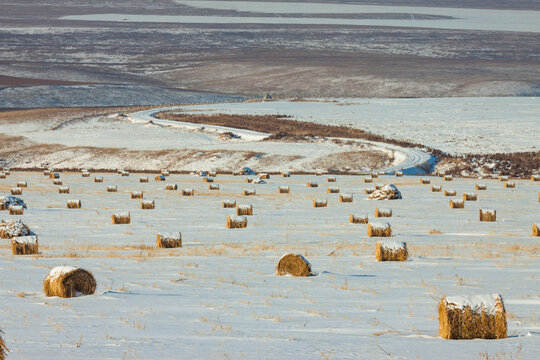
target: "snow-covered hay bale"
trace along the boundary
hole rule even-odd
[[[217,172],[215,171],[209,171],[208,174],[209,177],[215,178],[217,176]]]
[[[408,258],[408,253],[407,246],[405,242],[401,242],[386,240],[388,241],[378,241],[376,245],[376,261],[406,261]]]
[[[194,188],[183,188],[182,191],[182,195],[185,196],[193,196],[195,195],[195,191]]]
[[[399,171],[395,171],[395,176],[397,177],[401,177],[403,176],[403,172]]]
[[[148,183],[149,181],[148,177],[146,176],[142,176],[139,178],[139,182],[142,183]]]
[[[68,187],[59,187],[58,190],[60,194],[69,194],[70,190],[70,188]]]
[[[53,180],[53,185],[55,185],[59,186],[63,185],[63,183],[61,179],[57,179]]]
[[[495,222],[496,220],[496,210],[484,209],[479,209],[479,221],[486,222]]]
[[[94,294],[97,284],[92,274],[84,269],[67,266],[60,266],[52,269],[43,282],[43,290],[46,296],[56,296],[64,298],[68,298],[83,295],[89,295]]]
[[[34,234],[30,236],[15,237],[11,239],[12,251],[12,255],[25,255],[38,254],[39,247],[38,244],[38,238]]]
[[[27,186],[28,186],[26,181],[18,181],[16,185],[17,187],[22,188],[27,188]]]
[[[505,188],[515,188],[515,182],[505,182]]]
[[[442,338],[447,339],[473,339],[477,338],[486,339],[501,339],[507,337],[507,327],[506,314],[503,300],[500,294],[493,294],[489,295],[461,296],[443,297],[440,302],[438,310],[439,314],[439,333]]]
[[[392,210],[390,209],[376,208],[375,211],[375,216],[376,218],[383,217],[392,217]]]
[[[166,179],[167,178],[163,175],[159,175],[155,177],[155,181],[165,181]]]
[[[10,189],[11,195],[22,195],[22,192],[23,194],[22,188],[19,187],[15,187]]]
[[[132,191],[131,194],[131,199],[142,199],[144,196],[143,191]]]
[[[431,185],[431,192],[440,192],[442,191],[442,187],[437,185]]]
[[[350,212],[349,219],[349,223],[358,224],[367,224],[368,222],[368,216],[366,215],[362,215],[351,213]]]
[[[340,191],[338,187],[330,187],[327,189],[327,193],[339,193],[339,191]]]
[[[341,193],[339,196],[339,202],[346,203],[354,202],[353,201],[353,194],[349,194]]]
[[[58,173],[50,173],[49,176],[50,179],[58,179],[60,178],[60,174]]]
[[[367,197],[369,198],[367,199],[376,200],[387,200],[402,199],[402,196],[400,192],[395,185],[391,184],[390,184],[382,187],[382,188],[375,191]]]
[[[81,205],[81,200],[68,200],[67,203],[67,208],[73,209],[77,209],[81,208],[82,204]]]
[[[256,193],[255,189],[244,189],[243,191],[243,195],[246,196],[251,196],[256,195]]]
[[[122,171],[121,176],[124,177],[128,177],[130,175],[129,171]]]
[[[476,184],[475,187],[476,190],[483,191],[487,190],[487,185],[485,184]]]
[[[223,200],[222,203],[222,207],[225,208],[235,208],[236,206],[236,201],[232,200]]]
[[[420,181],[421,184],[430,184],[430,179],[425,178],[421,178]]]
[[[210,177],[203,177],[203,182],[209,183],[213,183],[214,181],[214,179]]]
[[[82,173],[81,171],[81,176],[84,177],[90,177],[90,173],[87,171],[83,171]]]
[[[313,207],[316,208],[323,207],[327,207],[327,199],[314,199],[313,202]]]
[[[336,178],[334,177],[327,177],[327,182],[336,182]]]
[[[449,203],[450,208],[455,209],[460,209],[464,208],[465,202],[464,200],[460,199],[451,199]]]
[[[2,171],[7,175],[10,175],[11,174],[10,169],[11,168],[8,168],[4,167]]]
[[[276,267],[276,271],[277,275],[290,275],[298,277],[303,277],[312,275],[310,263],[301,255],[293,253],[287,253],[280,258]]]
[[[167,169],[161,169],[161,175],[164,176],[168,176],[170,175],[170,171]]]
[[[371,177],[367,178],[369,177],[364,177],[363,180],[364,183],[371,183],[373,182],[373,178]]]
[[[444,177],[444,181],[453,181],[453,176],[451,175],[445,175]]]
[[[507,176],[499,176],[499,181],[501,182],[505,182],[509,180],[509,177]]]
[[[7,177],[5,173],[4,172],[0,172],[0,179],[6,179]]]
[[[95,176],[94,178],[94,182],[97,183],[102,183],[103,181],[103,177],[99,176]]]
[[[468,201],[477,201],[477,194],[475,193],[464,193],[463,196],[463,200]]]
[[[112,223],[115,224],[130,224],[130,213],[128,212],[117,212],[112,215]]]
[[[282,177],[290,177],[290,172],[286,171],[282,171],[281,174]]]
[[[227,218],[226,227],[230,229],[241,228],[246,228],[247,226],[247,217],[243,216],[228,216]]]
[[[377,190],[374,188],[366,188],[365,190],[365,194],[369,194],[367,195],[371,194]]]
[[[443,193],[445,197],[446,196],[456,196],[457,193],[456,190],[453,190],[445,189]]]
[[[167,184],[165,188],[165,190],[174,191],[176,191],[178,189],[178,185],[176,184]]]
[[[259,173],[258,176],[261,179],[270,179],[270,175],[266,173]]]
[[[117,169],[117,174],[119,175],[123,175],[121,174],[125,171],[122,169]]]
[[[371,223],[369,224],[368,225],[368,237],[389,237],[393,234],[392,233],[391,227],[389,223]]]
[[[444,172],[439,171],[436,173],[437,177],[443,177],[447,174]]]
[[[155,209],[155,201],[153,200],[142,200],[141,203],[141,209]]]
[[[237,205],[237,215],[239,216],[244,215],[249,216],[253,215],[253,206],[251,205],[239,205],[241,204]]]
[[[182,247],[182,237],[180,232],[174,232],[172,233],[158,233],[157,236],[156,244],[157,248],[177,248]]]
[[[0,238],[5,239],[10,239],[14,237],[28,236],[33,234],[29,227],[25,224],[19,219],[13,221],[9,221],[1,220],[0,225]]]
[[[49,176],[50,176],[51,171],[49,170],[45,170],[44,169],[43,174],[48,177]]]
[[[218,190],[220,189],[220,185],[215,183],[211,183],[210,185],[209,183],[209,190]]]
[[[26,205],[23,200],[14,196],[6,195],[0,195],[0,210],[8,210],[10,206],[16,205],[21,206],[26,209]]]
[[[23,206],[17,205],[11,205],[9,208],[9,215],[23,215],[24,210]]]
[[[314,188],[318,187],[318,183],[314,182],[308,182],[307,185],[307,187]]]
[[[117,192],[117,188],[118,189],[116,185],[108,185],[106,189],[107,189],[107,192]]]
[[[531,181],[537,182],[535,181],[540,181],[540,175],[531,175]]]
[[[290,187],[288,186],[279,186],[279,193],[290,193]]]
[[[0,360],[5,360],[6,355],[7,357],[7,352],[9,351],[2,337],[3,332],[0,329]]]
[[[540,236],[540,226],[537,224],[533,224],[532,229],[532,236]]]

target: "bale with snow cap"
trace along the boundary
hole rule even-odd
[[[282,177],[290,177],[290,173],[287,171],[282,171],[281,174]]]
[[[8,210],[10,206],[16,205],[21,206],[26,209],[26,205],[23,200],[14,196],[6,195],[0,195],[0,210]]]
[[[6,179],[7,177],[5,173],[4,172],[0,172],[0,179]]]
[[[353,196],[354,195],[350,194],[341,193],[339,196],[339,202],[346,203],[353,202]]]
[[[38,254],[38,239],[36,235],[32,235],[28,236],[13,237],[11,240],[12,250],[12,255],[25,255]]]
[[[487,190],[487,185],[485,184],[476,184],[475,187],[476,190],[482,191]]]
[[[402,196],[400,192],[395,185],[391,184],[383,186],[381,189],[375,191],[367,197],[369,198],[367,199],[376,200],[387,200],[402,199]]]
[[[316,208],[323,207],[327,207],[327,199],[314,199],[313,202],[313,207]]]
[[[228,215],[226,224],[227,228],[231,229],[240,228],[246,228],[247,226],[247,217],[243,216],[229,216]]]
[[[209,183],[213,183],[214,181],[214,179],[210,177],[203,177],[203,182]]]
[[[60,266],[52,269],[43,282],[43,290],[46,296],[57,296],[65,298],[75,297],[81,295],[89,295],[94,294],[97,284],[92,274],[84,269],[68,266]]]
[[[121,176],[124,177],[128,177],[130,175],[129,171],[122,171]]]
[[[420,181],[421,184],[430,184],[430,179],[425,178],[421,178]]]
[[[463,200],[466,201],[477,201],[477,194],[475,193],[464,193],[463,196]]]
[[[148,177],[144,176],[142,176],[139,178],[139,182],[142,183],[148,183],[149,181]]]
[[[9,221],[1,220],[0,225],[0,238],[5,239],[10,239],[14,237],[28,236],[33,234],[29,227],[25,224],[19,219],[13,221]]]
[[[183,188],[182,191],[182,195],[185,196],[194,196],[195,192],[194,188]]]
[[[364,183],[371,183],[373,182],[373,178],[364,177],[363,180]]]
[[[94,182],[97,183],[102,183],[103,181],[103,177],[99,176],[95,176],[94,178]]]
[[[48,177],[49,176],[50,176],[51,171],[49,170],[45,170],[44,169],[43,174]]]
[[[26,181],[18,181],[17,183],[17,187],[22,188],[26,188],[28,186]]]
[[[455,209],[460,209],[464,208],[465,201],[460,199],[451,199],[449,203],[450,208]]]
[[[507,176],[500,176],[499,179],[500,182],[505,182],[509,180],[509,177]]]
[[[131,199],[142,199],[144,196],[143,191],[132,191],[131,194]]]
[[[288,186],[279,186],[279,193],[290,193],[290,187]]]
[[[327,177],[327,182],[336,182],[336,178],[334,177]]]
[[[83,171],[82,173],[81,171],[81,176],[84,177],[90,177],[90,173],[87,171]]]
[[[451,175],[445,175],[444,177],[444,181],[453,181],[453,176]]]
[[[220,189],[220,185],[215,183],[210,183],[209,186],[209,190],[218,190]]]
[[[10,189],[11,195],[22,195],[22,192],[23,194],[22,188],[19,187],[15,187]]]
[[[376,218],[385,217],[392,217],[392,210],[390,209],[376,208],[375,211],[375,216]]]
[[[505,182],[505,188],[515,188],[515,182]]]
[[[235,208],[236,206],[236,201],[232,200],[223,200],[222,203],[222,207],[225,208]]]
[[[371,178],[378,178],[379,176],[379,174],[377,173],[371,172],[370,174]]]
[[[537,224],[533,224],[532,231],[532,236],[540,236],[540,226]]]
[[[59,187],[58,190],[60,194],[69,194],[70,190],[70,188],[68,187]]]
[[[24,207],[19,205],[11,205],[9,208],[9,215],[23,215],[24,211]]]
[[[310,263],[301,255],[294,253],[287,253],[281,257],[277,264],[276,271],[277,275],[291,275],[297,277],[303,277],[312,275]]]
[[[253,206],[251,205],[240,205],[240,203],[237,207],[237,215],[239,216],[244,215],[249,216],[253,215]]]
[[[403,172],[399,171],[395,171],[395,176],[397,177],[401,177],[403,176]]]
[[[154,200],[142,200],[141,203],[141,209],[155,209],[155,204]]]
[[[439,332],[441,337],[445,339],[473,339],[477,338],[486,339],[501,339],[507,337],[507,328],[506,313],[503,300],[501,294],[493,294],[489,295],[463,296],[442,297],[438,307],[439,317]]]
[[[243,195],[246,196],[251,196],[256,195],[256,193],[255,189],[246,189],[243,191]]]
[[[444,172],[439,171],[436,173],[437,177],[443,177],[447,174]]]
[[[495,222],[496,220],[496,210],[479,209],[479,221],[486,222]]]
[[[8,353],[9,351],[2,337],[3,332],[0,329],[0,360],[4,360],[7,355],[7,351]]]
[[[115,185],[108,185],[107,188],[107,192],[117,192],[117,186]]]
[[[178,185],[176,184],[167,184],[165,188],[165,190],[174,191],[176,191],[178,189]]]
[[[370,223],[368,226],[368,237],[389,237],[393,234],[392,233],[391,227],[389,223]]]
[[[170,171],[167,169],[161,169],[161,175],[164,176],[168,176],[170,175]]]
[[[73,209],[77,209],[81,208],[82,204],[81,205],[81,200],[68,200],[67,203],[67,208]]]
[[[209,171],[208,174],[209,177],[215,178],[217,176],[217,172],[215,171]]]
[[[63,185],[63,184],[62,180],[58,179],[54,179],[56,180],[53,180],[53,185],[55,185],[59,186]]]
[[[540,181],[540,175],[531,175],[531,181],[537,182],[535,181]]]
[[[440,192],[442,191],[442,187],[440,186],[435,185],[431,185],[431,192]]]
[[[130,213],[128,212],[119,212],[112,215],[112,223],[115,224],[130,224]]]
[[[445,189],[443,194],[445,195],[443,196],[456,196],[456,190],[449,190]]]
[[[307,187],[314,188],[318,187],[318,183],[314,182],[308,182],[307,185]]]
[[[158,233],[156,243],[157,248],[177,248],[182,247],[182,237],[180,232],[175,232],[171,233]]]
[[[338,187],[330,187],[327,189],[327,193],[339,193],[339,191],[340,191]]]
[[[261,179],[270,179],[270,175],[267,173],[259,173],[258,176]]]
[[[167,178],[163,175],[159,175],[155,177],[155,181],[165,181],[166,179]]]
[[[406,261],[408,258],[408,253],[407,246],[405,242],[400,242],[392,241],[386,240],[388,241],[378,241],[376,245],[376,261]]]
[[[60,178],[60,174],[58,173],[50,173],[49,176],[50,179],[58,179]]]
[[[358,224],[367,224],[368,222],[368,216],[366,215],[362,215],[351,213],[350,212],[349,219],[349,223]]]
[[[4,167],[2,171],[7,175],[10,175],[10,168]]]

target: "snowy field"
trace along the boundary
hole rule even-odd
[[[205,105],[190,107],[182,107],[184,111],[195,111],[206,110],[210,113],[241,114],[279,114],[290,115],[296,120],[326,124],[350,126],[394,139],[406,140],[455,154],[475,153],[484,154],[503,152],[536,151],[540,150],[538,134],[540,130],[540,100],[535,97],[507,97],[485,98],[474,98],[380,99],[358,99],[318,100],[303,102],[285,101]]]
[[[40,173],[15,172],[0,181],[0,193],[4,194],[20,180],[29,182],[21,195],[29,207],[21,217],[0,212],[0,219],[21,218],[40,237],[40,256],[12,256],[8,240],[0,241],[0,321],[10,353],[8,359],[163,359],[167,358],[248,359],[304,358],[313,359],[534,359],[540,351],[540,326],[537,319],[540,306],[538,254],[538,240],[530,236],[532,224],[539,221],[538,182],[516,180],[516,189],[506,189],[501,182],[486,179],[487,191],[478,191],[478,202],[467,202],[464,209],[449,209],[449,198],[430,191],[417,177],[381,177],[374,183],[397,185],[404,199],[380,202],[366,200],[364,189],[375,184],[364,184],[361,177],[336,176],[340,192],[354,194],[353,203],[338,203],[338,194],[327,194],[326,176],[273,177],[261,185],[246,184],[244,176],[216,176],[220,191],[210,191],[200,177],[173,175],[161,182],[139,183],[139,173],[126,177],[104,173],[104,183],[96,183],[75,173],[60,174],[65,186],[70,186],[70,194],[59,194],[52,181]],[[508,338],[503,340],[448,341],[438,337],[437,300],[444,295],[501,293],[508,313]],[[349,213],[368,214],[372,223],[375,207],[392,208],[394,216],[385,220],[393,226],[393,239],[407,242],[412,257],[409,262],[375,262],[375,238],[367,238],[367,225],[348,224]],[[45,298],[41,283],[53,266],[74,265],[91,271],[99,284],[95,295],[69,299]],[[310,261],[317,276],[302,278],[274,276],[278,259],[288,251],[301,253]],[[253,204],[254,211],[246,229],[226,230],[225,219],[235,209],[221,209],[223,199],[234,199],[239,204]],[[157,232],[182,231],[184,246],[178,249],[154,249]],[[432,184],[457,191],[458,196],[474,190],[475,180],[457,179],[450,183],[431,177]],[[130,200],[130,191],[143,190],[145,199],[156,200],[156,210],[140,210],[140,200]],[[184,197],[178,192],[164,190],[166,182],[196,188],[194,197]],[[131,211],[131,225],[111,225],[111,214],[126,210]],[[496,223],[478,222],[479,208],[497,209]],[[328,208],[312,208],[313,198],[328,198]],[[83,209],[66,209],[67,199],[81,199]],[[291,194],[277,194],[278,185],[290,185]],[[256,196],[241,197],[242,189],[256,189]],[[106,193],[106,185],[118,185],[118,193]],[[318,181],[319,188],[306,188],[307,181]]]

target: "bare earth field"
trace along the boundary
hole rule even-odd
[[[12,256],[8,238],[0,240],[0,321],[11,359],[45,359],[74,358],[101,359],[226,358],[271,359],[279,358],[348,359],[534,359],[539,350],[538,240],[530,236],[532,224],[537,221],[539,182],[517,180],[515,189],[505,189],[502,182],[486,180],[487,190],[478,192],[478,201],[466,202],[465,209],[448,209],[449,198],[432,192],[415,177],[380,177],[374,183],[394,183],[404,195],[402,201],[367,201],[363,190],[372,186],[357,176],[337,176],[335,183],[328,184],[325,176],[271,177],[266,185],[245,184],[245,176],[216,176],[221,190],[211,192],[199,176],[170,175],[165,183],[154,181],[150,173],[150,183],[139,183],[139,175],[94,174],[84,179],[77,173],[60,173],[65,186],[70,186],[70,194],[62,194],[42,172],[15,172],[0,181],[0,194],[6,193],[18,181],[28,181],[22,196],[28,207],[21,217],[0,212],[1,219],[22,219],[39,237],[41,254],[33,256]],[[437,302],[443,295],[500,293],[506,302],[508,339],[459,341],[443,340],[438,335]],[[406,241],[412,258],[405,262],[377,262],[374,256],[376,239],[367,237],[367,225],[348,223],[349,212],[368,215],[371,224],[381,221],[373,217],[376,206],[392,209],[394,216],[383,220],[392,224],[393,240]],[[44,297],[41,283],[52,267],[61,265],[79,266],[92,272],[97,282],[96,294],[68,299]],[[302,278],[274,275],[278,258],[290,251],[305,255],[317,276]],[[221,209],[224,198],[254,206],[246,229],[226,230],[225,220],[235,209]],[[156,232],[182,231],[183,247],[176,249],[155,249]],[[455,179],[451,183],[431,176],[431,183],[461,193],[474,191],[475,180]],[[155,200],[156,210],[140,210],[140,200],[130,199],[130,191],[143,190],[145,199]],[[130,225],[111,225],[112,213],[129,210],[132,218]],[[496,223],[478,222],[479,208],[497,209]],[[181,196],[179,191],[164,191],[166,182],[196,189],[193,197]],[[353,203],[338,203],[338,194],[327,194],[330,185],[354,196]],[[312,208],[312,199],[328,198],[328,208]],[[67,199],[81,199],[82,209],[66,209]],[[290,185],[291,194],[277,194],[277,187]],[[256,189],[256,196],[242,197],[242,189]],[[118,193],[106,193],[106,185],[118,185]],[[93,183],[95,175],[104,175],[104,183]],[[319,183],[319,188],[306,188],[307,181]]]

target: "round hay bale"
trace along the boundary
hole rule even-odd
[[[117,192],[117,186],[115,185],[108,185],[107,188],[107,192]]]
[[[463,209],[464,207],[465,202],[464,200],[456,199],[451,199],[449,203],[450,208],[453,209]]]
[[[388,241],[378,241],[376,245],[376,261],[406,261],[408,258],[408,253],[407,246],[405,242]]]
[[[281,193],[290,193],[290,187],[288,186],[279,186],[279,188],[278,192]]]
[[[24,211],[24,207],[19,205],[12,205],[10,206],[9,207],[9,215],[23,215]]]
[[[144,176],[143,176],[139,178],[139,182],[142,183],[148,183],[149,181],[148,177]]]
[[[57,185],[59,186],[63,185],[63,184],[62,180],[58,179],[54,179],[56,180],[53,180],[53,185]]]
[[[339,196],[339,202],[346,203],[354,202],[353,201],[353,194],[349,194],[341,193]]]
[[[58,190],[60,194],[69,194],[70,190],[70,188],[68,187],[59,187]]]
[[[165,188],[165,190],[174,191],[176,191],[178,189],[178,185],[176,184],[167,184]]]
[[[16,188],[11,188],[10,193],[11,191],[11,195],[22,195],[23,191],[22,192],[22,188],[18,187],[14,187]]]
[[[327,207],[327,199],[314,199],[313,202],[313,206],[314,208]]]
[[[84,269],[67,266],[60,266],[52,269],[43,282],[43,289],[46,296],[57,296],[65,298],[75,297],[81,295],[89,295],[94,294],[97,284],[92,274]]]
[[[431,192],[441,192],[442,188],[441,186],[433,185],[431,185]]]
[[[94,178],[94,182],[97,183],[102,183],[103,181],[103,177],[99,176],[95,176]]]
[[[507,337],[507,328],[506,313],[502,297],[498,294],[492,294],[488,295],[462,296],[443,297],[438,306],[439,320],[439,332],[441,337],[445,339],[473,339],[477,338],[486,339],[501,339]]]
[[[330,187],[327,189],[327,193],[339,193],[340,189],[339,191],[339,188],[335,187]]]
[[[33,235],[29,236],[14,237],[11,239],[12,251],[12,255],[29,255],[38,254],[39,251],[38,240],[37,236]]]
[[[217,172],[215,171],[209,171],[208,174],[209,177],[215,178],[217,176]]]
[[[314,182],[308,182],[307,185],[307,187],[314,188],[318,187],[318,183]]]
[[[369,177],[364,177],[363,180],[364,183],[371,183],[373,182],[373,178],[372,177],[368,178]]]
[[[371,223],[369,224],[368,225],[368,237],[389,237],[393,234],[392,233],[391,227],[389,223]]]
[[[213,183],[214,181],[214,179],[210,177],[203,177],[203,182],[209,183]]]
[[[82,177],[90,177],[90,173],[87,171],[82,171],[81,174]]]
[[[0,172],[0,179],[6,179],[7,177],[5,173],[4,172]]]
[[[445,189],[443,194],[445,195],[443,196],[456,196],[456,190],[449,190]]]
[[[246,189],[243,191],[243,195],[246,196],[251,196],[256,195],[256,193],[255,189]]]
[[[282,177],[290,177],[290,173],[287,171],[282,171],[281,174]]]
[[[194,196],[195,192],[194,188],[185,188],[183,189],[182,190],[182,195],[185,196]]]
[[[453,176],[451,175],[445,175],[444,177],[444,181],[453,181]]]
[[[167,178],[163,175],[159,175],[155,177],[155,181],[165,181],[166,179]]]
[[[155,204],[154,200],[142,200],[141,203],[141,209],[155,209]]]
[[[3,332],[4,331],[0,330],[0,360],[4,360],[6,358],[7,354],[9,351],[2,337]]]
[[[437,177],[443,177],[447,174],[444,172],[438,171],[436,174]]]
[[[430,184],[430,179],[425,178],[421,178],[420,181],[421,184]]]
[[[464,193],[463,196],[463,200],[466,201],[477,201],[477,194],[475,193]]]
[[[220,185],[215,183],[210,183],[209,186],[209,190],[218,190],[220,189]]]
[[[536,182],[536,181],[540,181],[540,175],[531,175],[531,181]]]
[[[129,171],[122,171],[121,176],[124,177],[128,177],[130,175]]]
[[[128,212],[119,212],[112,215],[112,223],[115,224],[130,224],[130,213]]]
[[[240,216],[242,215],[251,216],[253,215],[253,206],[251,205],[237,205],[237,215]]]
[[[389,209],[376,208],[375,211],[375,216],[376,218],[385,217],[392,217],[392,211],[393,210]]]
[[[142,199],[144,196],[143,191],[132,191],[131,194],[131,199]]]
[[[496,210],[479,209],[479,221],[486,222],[495,222],[496,220]]]
[[[242,228],[246,228],[247,226],[247,217],[243,216],[228,216],[227,218],[226,227],[230,229]]]
[[[276,269],[277,275],[291,275],[297,277],[303,277],[312,275],[310,263],[301,255],[294,253],[288,253],[283,255],[278,262]]]
[[[399,171],[395,171],[395,176],[397,177],[401,177],[403,176],[403,172]]]
[[[515,188],[515,182],[505,182],[505,188]]]
[[[28,186],[26,181],[18,181],[16,186],[20,188],[26,188]]]
[[[371,172],[370,175],[372,179],[380,177],[379,176],[379,174],[377,173]]]
[[[58,173],[50,173],[49,176],[50,179],[58,179],[60,178],[60,174]]]
[[[367,224],[368,222],[368,216],[366,215],[362,215],[351,213],[350,212],[349,219],[349,223],[358,224]]]
[[[500,176],[499,179],[500,182],[505,182],[509,180],[509,177],[507,176]]]
[[[157,248],[177,248],[182,247],[182,237],[180,232],[175,232],[173,233],[158,233],[157,236],[156,244]]]
[[[483,191],[487,190],[487,185],[485,184],[476,184],[475,187],[475,189],[479,191]]]
[[[45,170],[44,169],[43,174],[48,177],[49,176],[50,176],[51,171],[49,170]]]
[[[67,203],[67,208],[73,209],[77,209],[81,208],[82,204],[81,205],[81,200],[68,200]]]
[[[336,178],[334,177],[327,177],[327,182],[336,182]]]
[[[532,229],[532,236],[540,236],[540,226],[537,224],[533,224]]]
[[[168,176],[170,175],[170,171],[167,169],[161,169],[161,175],[164,176]]]
[[[223,200],[222,203],[222,207],[225,208],[235,208],[236,206],[236,201],[232,200]]]

